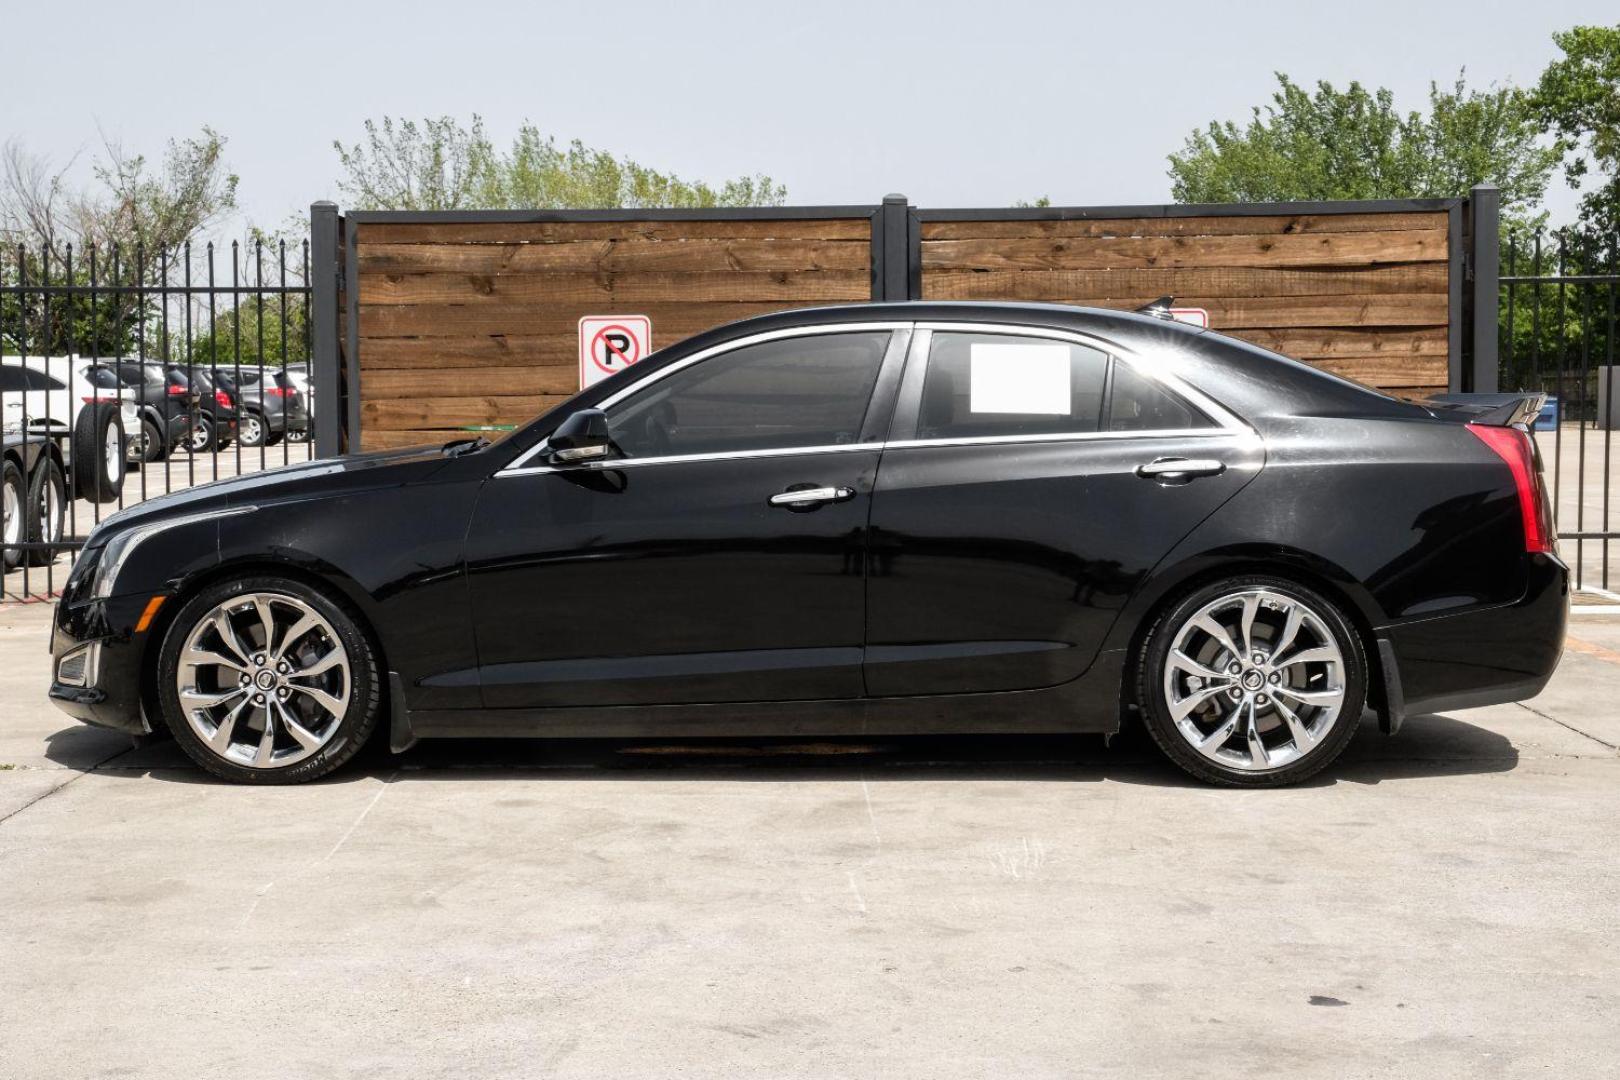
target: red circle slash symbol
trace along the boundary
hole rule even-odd
[[[604,372],[611,374],[635,363],[639,358],[640,345],[634,336],[625,326],[614,324],[598,330],[592,340],[590,350],[591,357],[596,366]]]

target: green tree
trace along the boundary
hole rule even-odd
[[[78,190],[67,182],[70,165],[57,169],[13,140],[0,155],[0,281],[84,285],[95,283],[126,287],[144,278],[150,284],[162,259],[175,260],[189,240],[234,208],[237,179],[224,165],[225,137],[205,127],[198,137],[170,141],[158,165],[107,140],[92,167],[93,185]],[[91,297],[83,295],[46,297],[36,293],[7,295],[0,304],[0,347],[54,356],[72,352],[130,356],[155,312],[155,299],[114,292]]]
[[[1561,149],[1572,152],[1565,162],[1564,174],[1572,187],[1579,187],[1594,170],[1599,185],[1583,197],[1580,215],[1583,226],[1612,235],[1620,226],[1620,25],[1612,26],[1578,26],[1552,37],[1565,56],[1547,66],[1529,99],[1534,114],[1561,139]]]
[[[1173,196],[1179,202],[1222,202],[1439,197],[1464,196],[1473,185],[1487,181],[1500,187],[1505,220],[1521,227],[1531,222],[1562,149],[1545,144],[1524,93],[1512,87],[1470,90],[1461,75],[1449,90],[1431,83],[1428,112],[1399,112],[1389,89],[1369,90],[1356,81],[1343,90],[1319,81],[1313,94],[1278,72],[1279,88],[1268,105],[1255,108],[1247,124],[1216,120],[1189,135],[1183,148],[1169,156]]]
[[[365,139],[350,145],[333,142],[345,175],[338,186],[356,209],[605,208],[699,207],[779,205],[786,199],[785,189],[764,175],[738,177],[716,185],[688,180],[574,141],[562,146],[530,123],[522,124],[508,151],[500,151],[486,133],[482,120],[476,114],[467,127],[450,116],[413,121],[384,117],[381,123],[365,121]]]

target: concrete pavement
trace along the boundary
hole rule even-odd
[[[1141,739],[956,739],[695,744],[433,743],[306,788],[255,790],[210,783],[168,743],[146,748],[72,723],[43,701],[45,606],[0,605],[0,1077],[724,1076],[1599,1076],[1620,1074],[1620,951],[1616,827],[1620,820],[1620,621],[1576,620],[1565,662],[1548,693],[1528,704],[1413,719],[1395,740],[1365,726],[1341,764],[1305,788],[1271,792],[1220,791],[1187,783]]]

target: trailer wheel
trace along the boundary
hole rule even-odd
[[[46,454],[36,466],[29,486],[28,507],[28,540],[35,544],[54,544],[62,540],[66,487],[61,468],[53,457]],[[26,555],[30,566],[43,566],[52,563],[59,553],[56,548],[34,548]]]

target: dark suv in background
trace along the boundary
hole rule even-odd
[[[176,381],[166,370],[163,364],[151,361],[116,360],[90,368],[87,374],[94,385],[106,389],[127,388],[133,391],[139,420],[137,427],[126,434],[126,458],[129,463],[136,464],[161,460],[170,452],[183,446],[191,435],[195,397],[183,377]]]
[[[225,448],[234,437],[247,447],[276,445],[290,432],[307,429],[308,418],[302,395],[295,382],[279,369],[225,366],[213,367],[195,366],[170,368],[182,372],[199,393],[198,423],[190,443],[194,452]]]
[[[307,412],[302,394],[293,380],[281,369],[244,368],[216,369],[221,386],[239,402],[237,436],[243,446],[252,447],[278,444],[290,431],[304,431],[307,426]]]

